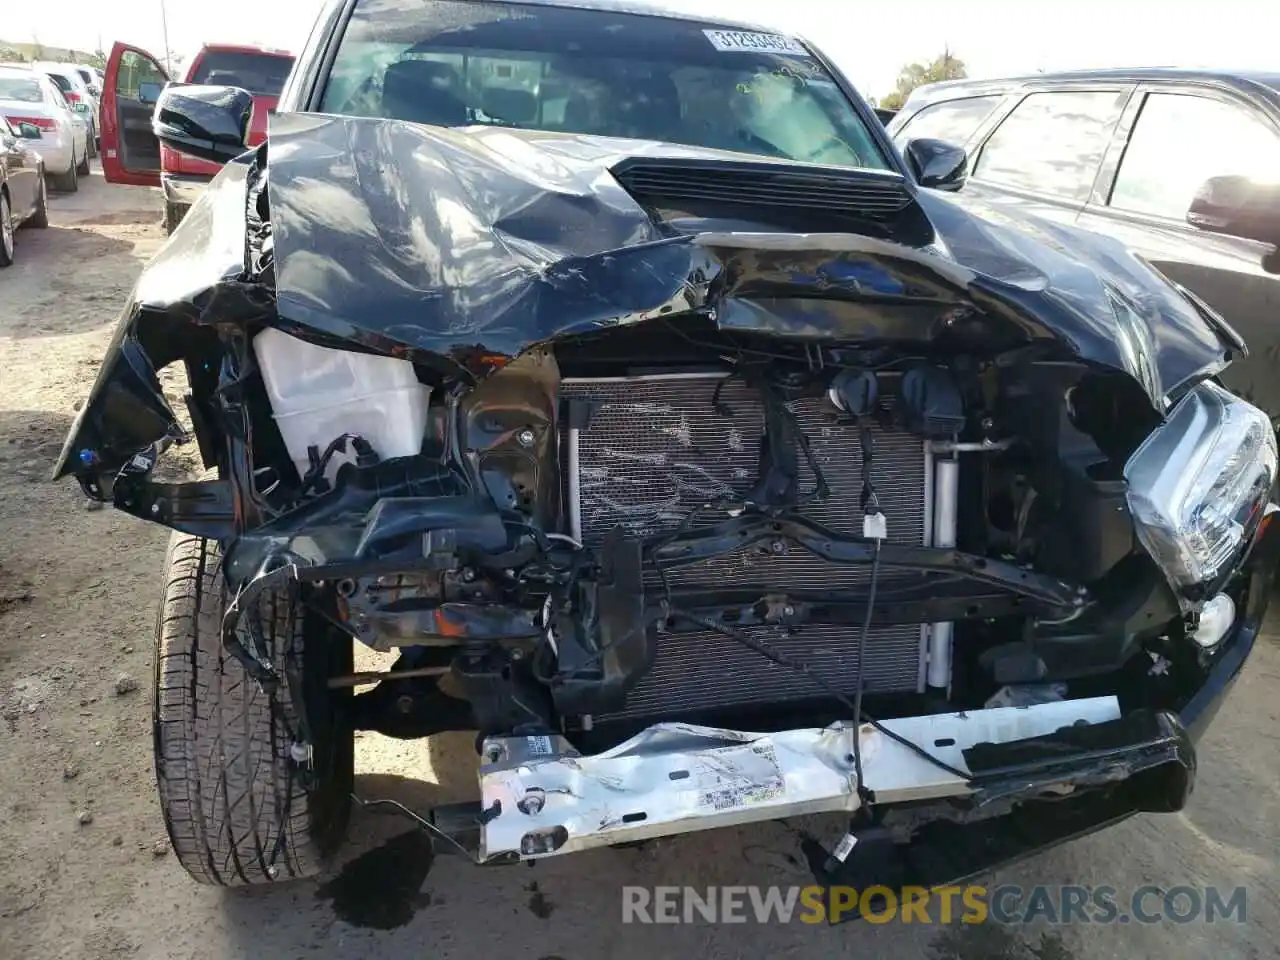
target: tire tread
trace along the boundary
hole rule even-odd
[[[243,666],[224,650],[221,638],[224,585],[217,545],[198,537],[175,533],[170,543],[165,592],[156,630],[154,731],[158,790],[172,846],[182,866],[199,882],[221,886],[251,885],[312,875],[320,870],[325,858],[311,834],[310,799],[303,783],[293,774],[287,738],[280,735],[283,729],[294,730],[286,685],[280,685],[274,710],[270,698],[245,674]],[[283,664],[284,647],[301,647],[302,615],[286,597],[264,596],[263,627],[278,662]],[[269,866],[278,841],[281,845],[273,873]]]

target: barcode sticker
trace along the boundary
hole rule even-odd
[[[840,841],[833,852],[835,859],[842,863],[845,862],[849,855],[853,850],[857,842],[857,838],[852,833],[846,833]]]
[[[721,52],[762,52],[801,56],[809,56],[808,51],[797,41],[787,36],[774,34],[707,29],[703,31],[714,47]]]
[[[716,750],[697,759],[694,782],[700,794],[698,804],[720,811],[763,804],[786,795],[786,786],[774,747],[765,741]]]

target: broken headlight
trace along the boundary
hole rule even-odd
[[[1140,541],[1176,588],[1188,588],[1212,580],[1235,558],[1254,533],[1263,514],[1277,472],[1277,444],[1270,420],[1262,411],[1212,383],[1202,383],[1185,395],[1169,414],[1166,422],[1150,434],[1129,459],[1123,472],[1128,486],[1127,497]]]

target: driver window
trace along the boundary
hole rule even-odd
[[[1183,221],[1197,190],[1212,176],[1243,175],[1259,181],[1273,181],[1280,176],[1280,132],[1237,104],[1195,95],[1153,93],[1147,96],[1121,161],[1109,205],[1115,208]]]

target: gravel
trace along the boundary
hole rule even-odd
[[[137,691],[139,688],[139,681],[135,678],[128,674],[122,673],[115,680],[114,688],[116,695],[121,696]]]

